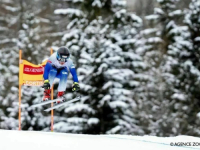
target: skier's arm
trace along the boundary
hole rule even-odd
[[[50,62],[47,62],[44,69],[44,73],[43,76],[44,80],[47,80],[48,78],[49,72],[52,66]]]
[[[72,68],[71,66],[70,71],[73,77],[73,80],[74,82],[78,82],[78,78],[77,75],[76,70],[73,66]]]
[[[70,71],[73,77],[74,82],[72,86],[72,90],[73,92],[81,90],[80,89],[80,85],[79,87],[78,79],[75,67],[70,67]]]
[[[74,82],[72,86],[72,90],[73,92],[81,90],[80,89],[80,85],[79,87],[78,79],[75,67],[72,61],[71,60],[71,64],[69,68],[69,69],[73,77],[73,80]]]
[[[70,61],[71,63],[69,69],[73,77],[73,81],[76,82],[78,82],[78,79],[75,67],[72,61]]]

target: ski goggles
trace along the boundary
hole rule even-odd
[[[69,59],[69,56],[60,55],[62,56],[58,55],[57,56],[57,60],[63,62],[67,62],[67,59]]]

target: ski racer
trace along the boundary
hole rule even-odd
[[[44,84],[42,87],[44,88],[44,92],[43,101],[50,100],[51,90],[51,88],[53,84],[55,78],[59,78],[60,79],[58,87],[58,88],[57,98],[62,100],[61,101],[57,101],[57,103],[60,103],[64,101],[64,96],[63,98],[66,89],[67,83],[67,79],[69,72],[72,74],[74,83],[73,82],[72,88],[72,92],[77,91],[80,89],[77,76],[75,67],[71,59],[70,58],[70,54],[69,49],[63,46],[58,49],[57,52],[53,53],[49,58],[46,65],[45,65],[43,77],[44,79]]]

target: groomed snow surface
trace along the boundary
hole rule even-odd
[[[196,149],[200,149],[200,138],[186,136],[168,137],[164,138],[151,136],[136,136],[114,135],[92,135],[72,134],[60,133],[50,132],[28,131],[0,130],[0,150],[152,150],[169,150]],[[187,145],[195,143],[199,146],[170,146],[170,143],[176,144],[180,144],[187,143]]]

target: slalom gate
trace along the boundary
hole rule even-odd
[[[43,62],[40,64],[36,65],[31,63],[26,60],[23,60],[22,57],[22,50],[19,50],[19,112],[18,116],[19,124],[19,130],[21,130],[21,100],[22,92],[21,90],[22,86],[42,86],[43,84],[43,78],[44,68],[47,62],[47,60]],[[51,130],[53,133],[53,122],[54,124],[53,115],[54,113],[52,109],[51,111]],[[52,85],[51,92],[51,99],[53,99],[53,87]],[[51,54],[53,54],[53,50],[51,47]],[[51,103],[51,107],[53,107],[53,103]]]

